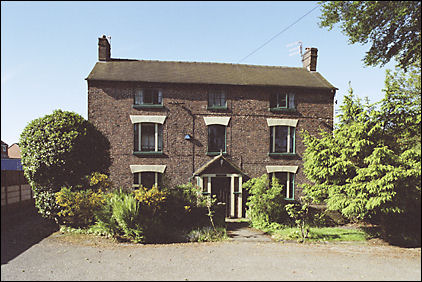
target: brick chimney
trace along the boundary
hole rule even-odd
[[[303,67],[307,69],[309,71],[316,71],[317,61],[317,55],[318,49],[316,48],[305,48],[305,52],[302,57],[302,59]]]
[[[101,61],[109,61],[111,56],[111,47],[109,42],[105,35],[103,35],[103,36],[99,38],[98,45],[98,60]]]

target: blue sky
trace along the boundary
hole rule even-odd
[[[98,38],[104,34],[111,37],[111,57],[149,60],[236,63],[259,65],[302,67],[299,55],[289,56],[291,47],[285,46],[292,42],[303,41],[303,47],[318,47],[318,71],[330,82],[339,89],[336,94],[337,110],[348,90],[350,81],[356,95],[362,98],[368,97],[372,103],[379,101],[383,96],[385,70],[395,67],[392,62],[383,67],[364,67],[362,60],[369,46],[349,45],[347,37],[336,28],[330,31],[318,27],[320,8],[315,10],[245,60],[241,60],[281,31],[293,23],[317,5],[316,1],[224,2],[79,2],[29,2],[1,1],[1,139],[10,145],[19,141],[20,133],[31,120],[50,114],[56,109],[76,112],[87,119],[87,83],[85,79],[97,61]]]

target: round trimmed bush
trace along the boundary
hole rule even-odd
[[[86,187],[86,176],[94,172],[106,173],[110,165],[109,142],[92,124],[77,113],[59,110],[55,110],[52,114],[33,120],[26,126],[21,134],[19,142],[21,150],[21,159],[25,176],[34,191],[34,195],[39,212],[45,217],[56,218],[58,208],[53,198],[55,193],[65,186],[79,187],[79,189]]]

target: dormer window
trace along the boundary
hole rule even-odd
[[[149,88],[145,88],[143,89],[139,89],[135,90],[134,97],[134,103],[133,107],[136,108],[160,107],[163,107],[163,95],[162,90],[158,89]]]
[[[213,90],[208,92],[208,105],[207,109],[227,109],[226,93],[224,91],[220,90]]]
[[[289,92],[278,92],[280,93],[275,93],[271,95],[270,102],[270,110],[273,111],[295,110],[296,110],[295,101],[295,93]]]

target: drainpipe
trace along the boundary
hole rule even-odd
[[[192,117],[192,140],[195,140],[195,117],[191,110],[182,105],[181,107]],[[194,142],[191,141],[192,145],[192,176],[195,171],[195,146]]]

